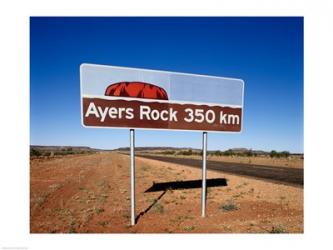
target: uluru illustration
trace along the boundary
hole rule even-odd
[[[110,85],[106,88],[105,95],[108,96],[129,97],[136,98],[155,99],[164,100],[168,100],[168,96],[166,91],[162,88],[153,84],[149,83],[141,82],[134,81],[136,82],[120,82],[114,83]]]

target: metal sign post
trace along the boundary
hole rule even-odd
[[[205,213],[206,207],[206,170],[207,152],[207,132],[203,132],[203,155],[202,172],[202,208],[202,212],[201,216],[204,217],[205,217],[206,211]]]
[[[134,129],[130,129],[130,183],[131,187],[130,189],[131,195],[130,193],[131,201],[131,224],[132,226],[135,225],[135,151],[134,153],[135,145],[135,138]]]

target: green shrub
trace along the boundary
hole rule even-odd
[[[240,208],[234,203],[232,202],[234,201],[228,201],[224,203],[218,208],[222,209],[222,210],[227,212],[230,211],[238,210]]]
[[[167,151],[162,152],[162,154],[169,155],[173,155],[177,152],[173,150],[169,150]]]
[[[250,149],[248,152],[247,150],[244,154],[249,157],[255,156],[254,155],[253,153]]]
[[[281,156],[286,158],[290,156],[290,153],[287,151],[283,151],[279,154],[281,154]]]
[[[157,203],[153,206],[153,210],[160,213],[164,213],[164,206],[158,203]]]
[[[273,149],[270,153],[270,157],[275,158],[273,157],[279,158],[283,157],[286,158],[290,156],[290,153],[287,151],[278,152],[274,150]]]
[[[288,233],[286,229],[281,225],[277,225],[279,226],[273,226],[270,232],[271,233]]]
[[[186,151],[181,151],[176,154],[181,155],[187,156],[192,155],[194,154],[192,150],[190,149]]]
[[[40,151],[32,148],[30,151],[30,156],[41,156],[42,155]]]
[[[217,156],[221,156],[222,154],[223,153],[219,150],[218,150],[214,152],[214,155]]]
[[[196,227],[192,226],[186,226],[185,225],[184,230],[189,231],[195,230],[193,229]]]
[[[232,156],[236,154],[230,149],[228,150],[223,152],[223,155],[226,156]]]

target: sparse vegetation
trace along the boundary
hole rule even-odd
[[[49,196],[49,193],[44,191],[45,192],[41,192],[39,196],[37,197],[36,202],[37,206],[41,207],[46,201]]]
[[[38,150],[32,148],[30,151],[30,156],[36,156],[37,157],[42,155],[42,153]]]
[[[186,150],[167,150],[158,152],[158,153],[166,155],[182,155],[186,156],[195,155],[200,155],[203,153],[199,150],[195,150],[190,149]]]
[[[105,211],[103,208],[95,208],[96,215],[97,214],[99,214]]]
[[[225,226],[224,224],[223,229],[224,231],[229,233],[232,232],[232,228],[229,226]]]
[[[178,221],[182,221],[190,219],[193,219],[193,217],[186,215],[184,216],[177,216],[176,219]]]
[[[189,150],[180,152],[179,154],[186,155],[192,155],[193,153],[193,152],[190,148]]]
[[[278,152],[274,150],[273,149],[270,153],[270,157],[273,158],[286,158],[290,156],[290,153],[287,151]]]
[[[164,213],[164,206],[162,204],[158,203],[157,203],[153,206],[153,210],[160,213]]]
[[[195,227],[193,226],[185,226],[184,229],[186,231],[191,231],[195,229]]]
[[[144,171],[148,171],[150,168],[148,165],[144,165],[140,168]]]
[[[227,212],[230,211],[238,210],[240,208],[232,201],[230,200],[222,204],[219,208],[222,209],[222,210]]]
[[[54,152],[54,155],[59,155],[63,156],[64,155],[79,154],[87,154],[92,152],[88,151],[74,150],[73,150],[66,150],[62,151],[58,151]],[[48,156],[51,154],[49,152],[45,152],[46,156]],[[47,155],[48,153],[49,155]]]
[[[107,221],[100,221],[98,222],[97,223],[97,224],[103,227],[104,227],[110,223]]]
[[[174,150],[165,150],[167,151],[162,151],[161,154],[168,155],[175,155],[176,153],[176,151]]]
[[[242,192],[236,194],[232,196],[232,197],[236,199],[239,198],[243,198],[243,195],[247,194],[246,193],[242,191]]]
[[[250,149],[246,149],[238,150],[229,149],[225,151],[221,151],[219,150],[209,153],[209,154],[213,156],[232,156],[249,157],[264,156],[268,155],[273,158],[286,158],[290,156],[290,154],[288,151],[284,151],[278,152],[274,150],[273,150],[270,152],[258,151],[254,151]]]
[[[281,225],[276,225],[278,226],[273,226],[270,232],[271,233],[288,233],[288,232],[285,228],[285,227]]]
[[[53,191],[55,191],[61,188],[63,185],[59,183],[56,183],[49,186],[49,188]]]
[[[77,232],[74,226],[71,226],[68,232],[69,233],[77,233]]]
[[[287,203],[302,198],[303,189],[285,186],[278,187],[273,183],[253,180],[249,178],[210,172],[208,176],[212,179],[224,177],[228,181],[228,185],[214,186],[207,185],[207,200],[208,210],[206,219],[200,219],[201,189],[166,189],[166,195],[160,196],[163,191],[145,192],[155,183],[162,183],[173,182],[177,179],[183,181],[200,179],[201,169],[178,166],[164,162],[154,162],[140,158],[137,162],[137,176],[146,176],[136,183],[138,192],[142,192],[136,201],[136,217],[138,225],[133,227],[129,225],[131,217],[130,209],[130,195],[128,183],[128,156],[114,152],[108,153],[102,153],[53,159],[49,157],[33,159],[30,163],[30,194],[30,233],[109,233],[118,232],[153,233],[170,232],[179,233],[226,232],[241,233],[245,232],[258,233],[288,233],[303,232],[303,209],[302,202],[297,202],[289,209]],[[221,160],[241,161],[245,163],[250,159],[256,164],[255,158],[221,157]],[[264,160],[277,162],[294,160],[294,156],[287,159],[271,158],[267,153]],[[181,162],[186,157],[173,157]],[[196,153],[197,149],[192,149],[192,154]],[[151,169],[146,172],[145,165]],[[81,173],[81,182],[77,181]],[[202,157],[192,157],[197,160]],[[74,147],[68,151],[76,150]],[[212,161],[218,158],[214,157]]]
[[[93,150],[87,147],[66,147],[48,146],[30,146],[30,156],[33,157],[45,157],[62,156],[76,154],[90,154],[96,152],[96,150]]]
[[[110,186],[107,181],[103,179],[104,180],[100,180],[97,182],[97,186],[101,188],[106,190],[110,189]]]
[[[202,155],[202,151],[200,150],[195,150],[189,149],[187,150],[175,151],[175,153],[173,154],[178,155],[188,156],[197,155]]]

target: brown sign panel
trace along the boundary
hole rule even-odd
[[[141,128],[173,129],[180,130],[218,131],[224,131],[239,132],[241,128],[241,119],[242,109],[238,108],[190,104],[185,104],[151,101],[147,102],[135,100],[90,98],[83,98],[83,122],[85,126],[104,127],[118,127]]]
[[[82,125],[86,127],[97,127],[157,129],[191,130],[225,132],[240,132],[242,127],[243,94],[244,82],[238,79],[168,72],[87,64],[82,64],[80,70],[81,92],[81,111]]]

